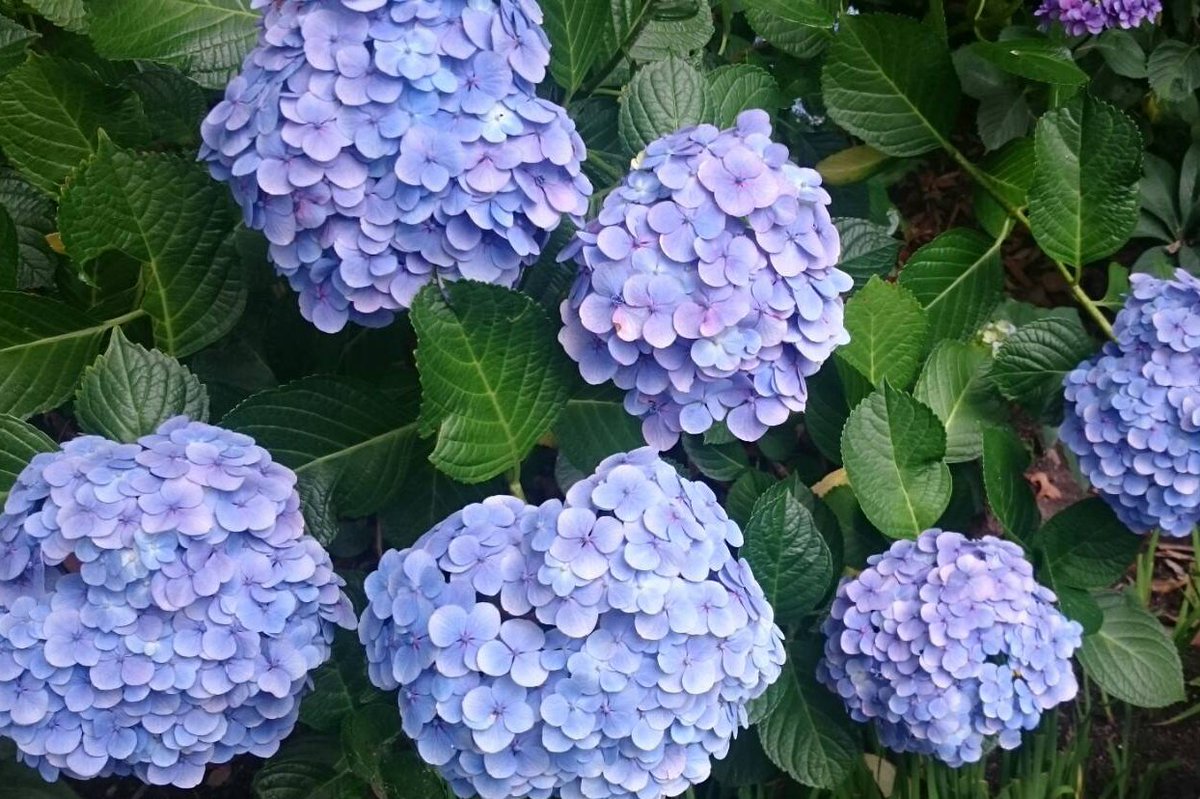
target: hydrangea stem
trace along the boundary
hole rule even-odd
[[[521,477],[520,464],[516,464],[507,474],[510,494],[525,502],[526,498],[521,482]]]

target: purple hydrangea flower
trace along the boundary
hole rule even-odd
[[[581,219],[593,188],[581,171],[585,145],[563,109],[535,95],[549,60],[549,42],[541,27],[542,12],[533,0],[253,0],[250,6],[265,10],[259,44],[203,124],[201,156],[215,177],[229,183],[250,227],[265,232],[274,265],[298,293],[302,314],[324,332],[336,332],[349,323],[384,326],[431,280],[466,278],[513,286],[526,265],[533,263],[563,215]]]
[[[246,436],[179,417],[129,446],[92,436],[71,440],[58,453],[37,455],[19,477],[0,515],[0,552],[13,553],[15,566],[0,571],[0,734],[15,740],[21,759],[52,781],[62,774],[81,779],[111,775],[133,775],[149,783],[193,787],[201,781],[208,763],[222,763],[243,752],[269,757],[295,726],[310,671],[328,658],[335,624],[354,628],[353,612],[323,547],[304,533],[294,475]]]
[[[684,480],[649,447],[606,459],[593,475],[572,486],[564,500],[531,507],[512,497],[496,496],[455,513],[420,538],[412,549],[386,552],[365,585],[369,601],[359,625],[373,683],[386,690],[398,689],[403,729],[461,797],[534,797],[675,796],[709,776],[712,758],[724,757],[737,730],[747,725],[746,704],[779,676],[784,657],[782,638],[760,588],[744,560],[734,560],[729,547],[740,545],[742,536],[705,484]],[[478,563],[495,563],[502,584],[479,587]]]
[[[1069,36],[1096,35],[1108,29],[1134,29],[1148,21],[1154,24],[1163,11],[1161,0],[1043,0],[1035,13],[1045,27],[1055,21],[1059,22]]]
[[[914,541],[896,541],[888,551],[869,557],[867,568],[853,579],[842,581],[822,630],[826,638],[824,654],[816,677],[841,697],[855,721],[874,723],[882,744],[896,751],[932,755],[953,766],[978,761],[993,740],[1007,750],[1019,746],[1022,732],[1036,728],[1042,712],[1075,697],[1078,688],[1070,657],[1081,644],[1082,628],[1055,609],[1055,593],[1037,583],[1019,545],[988,536],[974,542],[957,533],[927,530]]]
[[[1114,324],[1116,339],[1065,377],[1066,415],[1059,434],[1066,446],[1078,456],[1081,471],[1127,526],[1141,533],[1157,527],[1166,535],[1186,538],[1200,521],[1200,280],[1179,269],[1174,280],[1161,280],[1145,274],[1131,275],[1132,290]]]
[[[581,231],[561,257],[578,261],[582,271],[562,309],[561,342],[589,384],[611,380],[627,392],[626,409],[642,418],[645,441],[663,450],[673,446],[681,432],[700,433],[722,420],[739,439],[753,441],[806,406],[806,381],[848,336],[844,328],[842,294],[853,286],[849,276],[835,268],[841,245],[826,208],[830,200],[816,172],[789,164],[787,148],[772,142],[769,118],[763,111],[746,111],[732,130],[720,131],[709,125],[683,130],[653,142],[635,161],[635,168],[606,199],[598,219]]]

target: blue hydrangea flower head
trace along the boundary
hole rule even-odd
[[[1059,22],[1069,36],[1095,35],[1109,29],[1134,29],[1148,21],[1155,24],[1164,9],[1161,0],[1043,0],[1035,13],[1045,27],[1051,22]]]
[[[1022,731],[1035,729],[1043,712],[1075,697],[1078,687],[1070,658],[1081,644],[1082,628],[1058,612],[1053,592],[1037,583],[1019,545],[992,537],[971,540],[958,533],[930,529],[914,540],[897,541],[886,552],[869,557],[867,568],[852,580],[842,580],[822,630],[826,638],[824,654],[816,677],[841,697],[855,721],[873,722],[882,743],[895,751],[931,755],[954,767],[979,760],[992,743],[1011,750],[1020,744]]]
[[[272,756],[298,719],[300,699],[310,686],[309,673],[328,658],[335,625],[354,628],[354,614],[325,550],[304,532],[294,473],[277,463],[249,437],[179,417],[131,445],[93,436],[75,438],[57,452],[37,455],[18,478],[0,514],[0,734],[15,741],[21,758],[50,781],[63,774],[79,779],[131,774],[151,784],[193,787],[202,780],[206,766],[245,753]]]
[[[1061,440],[1078,456],[1081,471],[1127,526],[1141,533],[1157,527],[1166,535],[1186,538],[1200,521],[1200,280],[1179,269],[1174,280],[1161,280],[1145,274],[1131,275],[1132,289],[1114,324],[1116,339],[1065,377],[1066,415],[1060,431]]]
[[[724,757],[736,732],[747,725],[746,705],[779,676],[784,659],[781,633],[746,561],[734,559],[729,547],[741,545],[741,533],[704,484],[683,479],[649,447],[607,458],[593,475],[572,486],[565,498],[534,507],[508,496],[496,496],[456,512],[403,551],[388,551],[364,584],[369,602],[358,631],[367,653],[371,680],[383,690],[397,690],[404,731],[413,739],[422,758],[440,769],[458,796],[488,799],[637,797],[647,799],[678,795],[709,776],[712,758]]]
[[[787,147],[772,141],[769,116],[761,110],[740,114],[736,127],[722,132],[709,125],[682,130],[651,143],[635,161],[633,170],[606,199],[599,217],[579,233],[561,257],[576,259],[581,272],[561,310],[565,326],[559,338],[589,384],[611,381],[626,392],[625,409],[642,419],[646,442],[663,450],[673,447],[681,432],[701,433],[723,419],[736,437],[752,442],[806,406],[806,381],[848,336],[844,328],[842,294],[852,287],[852,278],[835,268],[841,245],[826,208],[830,200],[817,172],[790,164]]]
[[[260,41],[203,125],[202,157],[215,177],[229,183],[250,227],[265,232],[273,264],[299,294],[302,314],[324,332],[336,332],[349,322],[370,326],[386,325],[430,280],[466,278],[512,287],[526,264],[533,263],[562,216],[583,217],[592,188],[580,167],[585,145],[562,108],[536,96],[536,85],[545,78],[550,50],[537,0],[253,0],[252,7],[265,9]]]

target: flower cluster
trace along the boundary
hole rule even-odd
[[[247,437],[178,417],[135,444],[119,444],[97,437],[77,437],[57,452],[37,455],[19,477],[0,515],[0,733],[14,740],[23,759],[52,781],[61,773],[77,778],[132,774],[149,783],[192,787],[201,781],[207,764],[225,762],[242,752],[269,757],[293,728],[310,672],[328,658],[334,623],[353,628],[354,616],[325,550],[304,532],[294,474]]]
[[[1109,29],[1130,29],[1139,27],[1145,21],[1156,22],[1163,9],[1161,0],[1043,0],[1034,14],[1047,25],[1052,21],[1059,21],[1069,36],[1095,35]]]
[[[536,85],[545,78],[550,50],[537,0],[253,0],[251,6],[266,9],[260,42],[204,123],[202,156],[216,178],[229,182],[251,228],[265,231],[272,261],[300,295],[301,311],[322,331],[337,332],[349,321],[370,326],[387,324],[430,280],[465,278],[513,286],[525,265],[532,263],[563,214],[583,216],[592,188],[580,169],[585,147],[562,107],[536,97]]]
[[[1055,594],[1035,581],[1032,568],[1018,545],[988,536],[974,542],[957,533],[934,529],[923,532],[916,541],[896,541],[888,551],[872,556],[862,574],[839,585],[830,616],[824,624],[825,654],[818,667],[818,679],[843,699],[855,721],[874,721],[882,744],[896,751],[932,755],[952,766],[978,761],[991,740],[1008,750],[1019,746],[1022,731],[1036,728],[1042,712],[1074,697],[1078,688],[1070,658],[1081,644],[1082,628],[1054,608]]]
[[[1188,536],[1200,521],[1200,280],[1179,269],[1174,280],[1161,280],[1141,273],[1131,276],[1132,291],[1113,325],[1117,341],[1106,344],[1099,354],[1081,364],[1065,377],[1066,414],[1060,433],[1063,442],[1078,456],[1081,470],[1127,526],[1142,533],[1158,527],[1168,536]]]
[[[365,583],[369,604],[359,623],[374,683],[385,690],[398,689],[404,731],[416,741],[421,757],[441,770],[459,796],[588,799],[673,796],[708,777],[712,757],[723,757],[739,727],[747,725],[745,705],[779,676],[784,657],[780,630],[745,560],[734,560],[728,546],[741,544],[741,534],[705,485],[683,479],[650,448],[607,458],[593,475],[571,487],[564,503],[553,499],[537,508],[503,495],[466,507],[432,529],[409,550],[387,552]]]
[[[735,128],[721,132],[709,125],[679,131],[650,144],[621,185],[607,197],[598,219],[580,233],[561,258],[575,258],[583,268],[562,310],[565,326],[559,338],[590,384],[611,380],[627,392],[625,409],[642,418],[645,441],[664,450],[674,445],[681,431],[700,434],[722,419],[737,438],[753,441],[806,406],[806,381],[838,345],[846,342],[841,294],[853,286],[849,276],[835,268],[841,244],[826,207],[830,199],[815,171],[790,164],[786,147],[772,142],[769,116],[760,110],[740,114]]]

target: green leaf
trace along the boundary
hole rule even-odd
[[[706,74],[709,99],[709,121],[722,129],[732,127],[740,113],[749,109],[763,109],[771,112],[781,105],[781,95],[777,82],[769,73],[759,67],[744,64],[722,66]]]
[[[313,534],[327,544],[337,529],[332,520],[339,515],[359,517],[375,512],[395,498],[409,467],[411,452],[417,439],[416,398],[405,395],[398,399],[375,391],[371,385],[344,378],[311,377],[256,394],[236,407],[222,420],[222,426],[251,435],[281,463],[297,472],[305,516]]]
[[[622,94],[620,101],[619,129],[622,141],[631,152],[638,152],[655,139],[684,127],[701,123],[707,116],[707,92],[703,76],[687,62],[675,55],[664,60],[647,65],[638,72]]]
[[[725,499],[724,506],[731,519],[744,530],[750,519],[757,501],[768,489],[779,483],[776,479],[758,469],[750,469],[742,473],[732,484]]]
[[[1088,81],[1088,75],[1074,63],[1070,49],[1065,44],[1045,38],[1019,38],[993,42],[987,41],[977,42],[969,46],[974,49],[986,60],[1008,73],[1040,82],[1069,86],[1080,86]]]
[[[56,230],[54,201],[28,183],[12,170],[0,170],[0,205],[7,213],[13,222],[18,241],[18,259],[16,265],[16,285],[17,289],[43,288],[53,284],[55,270],[60,258],[49,246],[46,236]]]
[[[167,419],[181,414],[199,422],[208,420],[208,396],[204,386],[191,371],[174,359],[155,350],[151,351],[129,341],[118,328],[111,337],[107,351],[85,373],[76,397],[75,413],[83,431],[127,443],[153,432]]]
[[[1027,204],[1027,192],[1032,181],[1035,166],[1034,145],[1032,139],[1022,138],[1009,143],[999,150],[988,155],[980,164],[988,185],[1014,207],[1021,208]],[[1009,218],[1008,212],[981,183],[976,185],[974,199],[976,216],[982,227],[992,236],[999,237]]]
[[[86,19],[87,15],[87,9],[84,4],[84,0],[24,0],[25,4],[33,9],[40,15],[60,27],[78,33],[85,33],[87,29]]]
[[[705,0],[612,0],[612,30],[604,45],[609,54],[617,52],[619,42],[627,42],[630,36],[637,33],[627,50],[628,57],[638,63],[657,62],[672,56],[685,56],[702,49],[714,34],[713,16]]]
[[[599,53],[605,26],[609,19],[610,3],[606,0],[541,0],[540,4],[544,14],[544,27],[552,46],[551,50],[550,71],[555,81],[569,94],[573,94],[583,83]]]
[[[1017,402],[1036,414],[1053,417],[1061,412],[1063,381],[1066,375],[1094,352],[1097,346],[1076,315],[1069,317],[1053,317],[1038,319],[1020,328],[1005,341],[998,352],[990,375],[1005,397]]]
[[[850,342],[838,349],[838,355],[877,387],[886,380],[901,388],[909,387],[916,376],[928,337],[928,323],[919,301],[906,289],[873,276],[866,286],[851,297],[845,307],[845,326],[850,335]]]
[[[842,455],[849,479],[867,517],[882,532],[892,538],[914,538],[935,523],[949,503],[952,488],[949,468],[943,461],[946,449],[946,434],[941,422],[929,407],[886,384],[851,412],[842,435]]]
[[[946,44],[929,28],[910,18],[886,14],[843,16],[823,70],[822,83],[826,105],[833,121],[882,152],[899,157],[918,155],[942,147],[957,114],[959,88]]]
[[[1168,39],[1157,46],[1150,54],[1147,66],[1147,73],[1151,89],[1163,100],[1176,102],[1188,99],[1200,84],[1200,46],[1175,39]]]
[[[0,290],[17,290],[20,286],[18,280],[18,276],[20,253],[20,243],[17,229],[11,217],[6,210],[0,207]]]
[[[90,70],[78,63],[36,55],[0,79],[0,146],[7,158],[36,188],[56,196],[63,181],[80,162],[95,152],[100,126],[120,116],[120,107],[126,97],[126,93],[106,87]]]
[[[857,733],[836,696],[815,682],[813,675],[820,646],[816,641],[808,641],[812,654],[805,652],[802,665],[789,660],[778,680],[768,690],[765,696],[773,699],[771,712],[758,726],[761,744],[769,759],[800,783],[813,787],[832,790],[843,782],[861,756]]]
[[[385,696],[371,686],[362,653],[362,648],[354,633],[338,629],[333,645],[331,657],[313,673],[314,687],[301,704],[300,721],[314,730],[329,734],[337,734],[346,718],[350,716],[364,704]],[[387,701],[386,705],[394,711],[392,703]]]
[[[6,73],[17,67],[25,60],[28,48],[40,36],[29,30],[5,16],[0,16],[0,74]]]
[[[1030,464],[1030,454],[1018,437],[1009,429],[1001,427],[989,427],[984,430],[982,464],[984,485],[987,499],[992,511],[1006,533],[1027,542],[1039,527],[1040,516],[1032,489],[1023,474]]]
[[[1118,594],[1107,594],[1096,598],[1104,617],[1099,632],[1085,637],[1078,658],[1088,677],[1112,697],[1138,707],[1157,708],[1168,706],[1185,698],[1182,666],[1177,650],[1159,621],[1148,611],[1136,605],[1131,597]]]
[[[363,799],[371,794],[370,788],[357,776],[343,769],[340,763],[341,749],[338,740],[319,737],[302,737],[289,740],[278,754],[265,761],[253,777],[252,788],[257,799]]]
[[[1063,586],[1053,585],[1052,587],[1057,596],[1060,609],[1066,617],[1079,623],[1083,629],[1084,636],[1090,636],[1099,630],[1103,623],[1103,613],[1095,598],[1085,590]]]
[[[758,498],[745,529],[745,543],[740,553],[746,558],[781,624],[799,624],[820,602],[825,595],[834,576],[832,556],[810,512],[793,494],[786,483],[778,483]]]
[[[1131,31],[1115,28],[1105,31],[1091,41],[1100,53],[1108,67],[1115,73],[1124,77],[1135,79],[1143,79],[1147,77],[1147,55]]]
[[[703,475],[711,479],[724,482],[730,482],[737,479],[742,473],[750,468],[749,460],[740,441],[718,444],[707,444],[700,436],[684,435],[683,445],[689,459]]]
[[[200,122],[208,111],[208,100],[205,90],[196,82],[169,68],[153,68],[147,67],[125,79],[125,85],[134,91],[140,99],[154,138],[189,147],[195,146],[198,142]]]
[[[409,474],[396,493],[396,497],[379,515],[383,538],[390,547],[403,548],[410,546],[433,526],[467,505],[478,502],[492,495],[507,493],[507,487],[499,480],[469,485],[455,481],[428,463],[427,456],[432,447],[428,447],[413,457]]]
[[[18,476],[37,453],[57,451],[58,447],[53,441],[38,429],[12,416],[0,414],[0,508],[3,508],[8,495]]]
[[[914,397],[931,408],[944,425],[947,439],[945,459],[948,463],[973,461],[983,454],[984,424],[998,416],[998,403],[985,376],[991,359],[985,348],[956,341],[941,341],[931,352],[914,390]]]
[[[538,440],[553,424],[569,398],[568,365],[555,337],[556,329],[539,306],[525,296],[497,286],[462,280],[443,287],[431,285],[419,292],[410,313],[418,339],[417,359],[422,389],[421,430],[437,433],[437,443],[430,460],[454,479],[469,483],[482,482],[520,464]]]
[[[367,705],[344,718],[340,736],[342,751],[348,769],[372,785],[376,797],[384,792],[379,768],[385,755],[392,751],[400,732],[399,717],[392,702]]]
[[[813,441],[824,456],[835,463],[841,463],[841,438],[845,423],[852,409],[840,376],[836,359],[829,359],[816,375],[807,379],[809,395],[804,417],[806,429]]]
[[[155,61],[178,67],[207,88],[222,88],[229,77],[240,65],[244,56],[255,43],[260,16],[251,10],[248,0],[89,0],[89,36],[101,55],[112,60],[133,59]]]
[[[166,352],[182,358],[220,339],[235,326],[245,306],[247,290],[242,277],[243,268],[235,250],[232,232],[239,217],[224,188],[210,179],[202,167],[183,158],[163,153],[133,153],[104,140],[95,156],[77,171],[62,197],[59,218],[63,241],[69,255],[79,263],[90,260],[114,249],[142,262],[143,308],[152,318],[156,346]]]
[[[925,310],[933,341],[945,338],[964,340],[969,339],[989,316],[1002,297],[1004,285],[1004,270],[1000,255],[1001,239],[993,241],[969,229],[955,228],[945,232],[913,253],[900,272],[899,283],[913,294]]]
[[[867,145],[856,145],[826,156],[813,167],[818,171],[826,185],[839,186],[855,183],[865,180],[879,171],[891,161],[890,157]]]
[[[1138,184],[1141,173],[1142,140],[1135,123],[1118,108],[1083,94],[1066,105],[1046,113],[1038,122],[1035,137],[1035,171],[1029,191],[1029,224],[1034,237],[1049,256],[1068,264],[1080,266],[1115,253],[1128,239],[1138,219]]]
[[[1071,505],[1049,519],[1033,539],[1034,544],[1043,551],[1045,565],[1053,575],[1055,584],[1082,589],[1104,588],[1110,586],[1125,574],[1141,546],[1141,538],[1129,530],[1101,498],[1093,497]]]
[[[1025,136],[1035,118],[1024,93],[1020,88],[1015,87],[985,96],[980,100],[977,118],[977,127],[981,140],[988,151],[996,150],[1013,140]]]
[[[629,451],[645,445],[639,420],[626,412],[620,393],[587,387],[567,403],[553,426],[560,451],[572,465],[585,474],[590,474],[603,459],[613,454]]]
[[[83,371],[97,355],[103,335],[115,323],[98,321],[51,298],[14,292],[0,292],[0,412],[22,418],[57,407],[72,395]]]
[[[18,799],[79,799],[66,780],[60,779],[56,782],[50,783],[46,782],[36,769],[31,768],[18,761],[16,749],[8,739],[0,739],[0,782],[6,795]]]
[[[443,781],[433,769],[422,761],[414,751],[392,751],[385,752],[378,767],[380,781],[387,799],[426,799],[451,794]]]
[[[1114,312],[1119,311],[1124,307],[1125,300],[1131,289],[1130,270],[1116,261],[1109,263],[1107,270],[1107,285],[1104,297],[1096,302],[1098,306],[1112,309]]]
[[[751,0],[743,3],[746,16],[754,32],[779,50],[801,59],[814,58],[828,43],[832,37],[825,28],[830,26],[839,7],[834,0]],[[829,24],[796,23],[787,18],[802,14],[811,20],[829,20]]]
[[[903,242],[893,236],[886,227],[865,219],[843,217],[832,220],[840,235],[842,248],[841,259],[838,268],[848,273],[855,281],[855,289],[861,289],[874,276],[887,276],[895,266]]]

